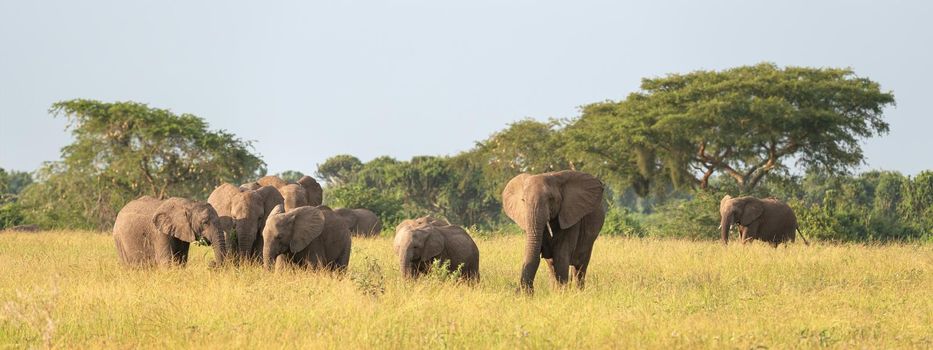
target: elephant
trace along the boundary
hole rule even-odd
[[[320,184],[313,178],[309,176],[304,176],[295,182],[300,185],[305,189],[308,199],[308,205],[313,206],[320,206],[323,202],[323,190]]]
[[[764,241],[775,247],[782,243],[795,241],[798,225],[796,217],[792,209],[786,204],[774,198],[761,199],[748,196],[734,198],[729,195],[725,195],[720,202],[721,225],[720,225],[722,244],[728,244],[728,235],[732,225],[737,224],[740,228],[740,240],[745,243],[753,239]],[[806,239],[801,235],[807,245]]]
[[[208,201],[222,218],[229,218],[227,222],[232,224],[223,227],[230,248],[236,257],[244,259],[259,259],[263,244],[261,234],[266,219],[275,206],[284,203],[283,198],[276,189],[270,186],[264,186],[254,190],[247,190],[228,183],[223,183],[210,194]]]
[[[594,243],[604,223],[606,211],[603,199],[604,185],[594,176],[579,171],[565,170],[534,175],[524,173],[512,178],[505,187],[502,194],[503,209],[507,215],[525,231],[526,240],[520,284],[522,291],[532,292],[535,275],[542,257],[548,262],[551,272],[561,286],[569,282],[568,269],[573,265],[578,288],[584,288],[586,274]]]
[[[341,218],[345,220],[349,229],[352,234],[360,236],[376,236],[380,234],[382,230],[382,225],[381,221],[377,215],[368,209],[364,209],[338,208],[333,211]]]
[[[162,200],[147,196],[143,196],[126,204],[118,213],[113,229],[113,235],[119,259],[123,264],[131,266],[155,266],[186,265],[190,243],[203,238],[212,244],[215,260],[210,264],[218,265],[223,263],[226,255],[225,238],[221,229],[222,221],[212,206],[205,202],[199,202],[177,197]]]
[[[412,220],[405,220],[397,226],[394,241],[394,249],[399,258],[401,273],[403,277],[414,279],[430,270],[434,261],[448,262],[448,269],[452,272],[460,268],[461,278],[471,281],[479,281],[479,250],[472,238],[463,228],[428,216]]]
[[[288,184],[277,189],[281,194],[284,200],[284,207],[286,211],[295,208],[303,206],[308,206],[310,205],[308,201],[305,189],[301,186],[297,184]]]
[[[346,224],[331,210],[316,207],[306,206],[285,210],[283,205],[277,205],[268,218],[263,233],[263,238],[266,243],[263,248],[263,260],[265,268],[271,270],[275,265],[275,261],[279,256],[283,256],[286,262],[313,268],[325,268],[337,271],[344,271],[348,265],[351,249],[351,238]]]
[[[294,183],[304,189],[304,200],[297,199],[289,199],[288,195],[282,189],[290,184],[290,183],[276,176],[265,176],[252,183],[243,186],[271,186],[279,190],[286,201],[297,202],[306,202],[308,206],[318,206],[322,204],[323,194],[323,190],[319,183],[310,176],[304,176]],[[286,206],[286,210],[291,209]]]

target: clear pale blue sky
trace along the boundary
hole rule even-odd
[[[62,118],[52,118],[46,110],[54,102],[78,97],[111,101],[133,100],[205,118],[213,128],[226,129],[254,143],[272,172],[292,169],[310,173],[328,156],[345,152],[367,160],[383,154],[405,159],[418,154],[454,154],[519,118],[573,117],[581,104],[622,97],[637,88],[640,78],[699,69],[718,69],[767,61],[783,65],[850,67],[895,93],[898,105],[886,112],[892,133],[864,143],[869,167],[913,173],[933,168],[933,122],[930,117],[933,74],[933,1],[654,1],[650,2],[518,1],[330,1],[312,2],[244,1],[3,1],[0,5],[0,167],[32,171],[44,161],[59,159],[59,149],[71,141]]]

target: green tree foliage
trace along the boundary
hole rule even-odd
[[[754,189],[768,173],[789,169],[789,159],[796,159],[797,165],[830,173],[840,173],[862,163],[864,159],[859,140],[888,132],[889,125],[881,119],[884,108],[894,103],[893,93],[881,91],[879,84],[858,76],[850,69],[793,67],[780,68],[773,64],[761,64],[718,71],[699,71],[643,80],[639,91],[620,102],[603,102],[585,107],[582,116],[576,121],[584,131],[579,136],[589,147],[577,147],[578,151],[611,167],[638,169],[637,175],[647,177],[664,168],[675,185],[708,187],[709,179],[718,172],[726,174],[735,181],[743,192]],[[635,176],[632,171],[610,170],[627,176]]]
[[[363,163],[357,158],[351,155],[341,154],[329,158],[323,163],[318,165],[316,176],[327,184],[337,186],[352,182],[354,174],[361,170]]]
[[[280,178],[288,182],[295,182],[304,176],[305,176],[302,172],[293,170],[286,170],[276,175]]]
[[[168,110],[153,108],[141,103],[129,102],[108,103],[90,100],[70,100],[54,104],[49,111],[58,116],[65,116],[75,141],[62,149],[62,160],[45,164],[37,173],[38,183],[26,189],[22,198],[24,207],[29,209],[31,220],[47,227],[65,227],[107,229],[112,225],[116,213],[124,203],[142,195],[149,195],[160,198],[175,196],[204,199],[217,184],[224,181],[238,183],[265,173],[264,162],[251,152],[251,144],[223,131],[210,131],[205,121],[191,114],[177,115]]]
[[[33,181],[32,177],[28,172],[24,172],[12,170],[10,172],[0,167],[0,230],[9,227],[19,225],[24,223],[25,219],[21,204],[17,202],[19,195],[23,189],[30,185]]]
[[[455,157],[419,156],[407,161],[399,161],[389,157],[380,157],[359,166],[342,168],[340,179],[327,187],[328,205],[339,207],[360,207],[372,210],[383,219],[385,227],[392,227],[405,218],[427,215],[434,215],[462,225],[489,227],[500,219],[500,205],[486,184],[482,166],[472,161],[468,155]],[[328,173],[319,169],[318,174]]]
[[[33,183],[32,176],[27,172],[12,170],[8,171],[0,167],[0,195],[5,197],[18,195],[24,188]]]

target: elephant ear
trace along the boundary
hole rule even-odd
[[[289,244],[292,253],[296,253],[304,249],[315,239],[320,236],[323,230],[325,222],[325,217],[322,211],[312,207],[300,207],[286,212],[287,218],[285,219],[290,221],[292,230],[292,238]]]
[[[275,206],[282,204],[284,205],[284,199],[280,192],[274,187],[270,186],[263,186],[256,190],[253,190],[253,192],[259,195],[261,199],[263,208],[263,213],[267,214],[271,212]]]
[[[209,196],[208,201],[219,215],[229,215],[231,209],[230,207],[231,201],[235,196],[241,192],[241,189],[232,184],[228,183],[223,183],[215,188]]]
[[[740,219],[740,223],[745,226],[746,226],[755,220],[763,214],[764,208],[763,204],[755,198],[748,198],[744,208],[743,213]]]
[[[313,178],[309,176],[304,176],[297,181],[299,185],[305,189],[308,200],[308,205],[313,206],[317,206],[322,204],[322,199],[323,190],[320,184]]]
[[[190,204],[187,200],[180,198],[171,198],[164,201],[156,210],[152,218],[152,223],[160,233],[171,236],[186,242],[192,242],[197,239],[196,234],[190,224]]]
[[[428,261],[438,256],[443,252],[446,242],[444,235],[437,227],[428,226],[420,228],[428,232],[428,234],[425,240],[423,250],[421,256],[421,261]]]
[[[565,229],[577,223],[586,215],[594,211],[601,203],[604,189],[602,184],[598,179],[591,175],[585,173],[574,171],[563,171],[557,175],[563,177],[561,208],[558,215],[561,229]]]
[[[220,216],[218,217],[220,228],[221,230],[225,232],[231,232],[235,225],[235,221],[229,216]]]
[[[502,196],[503,209],[508,217],[521,226],[526,224],[524,207],[523,194],[524,186],[526,180],[530,175],[526,173],[522,173],[513,178],[508,182],[503,191]]]

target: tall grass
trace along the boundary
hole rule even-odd
[[[186,268],[139,270],[119,267],[110,235],[89,232],[52,232],[36,234],[0,233],[0,347],[221,348],[267,347],[354,348],[716,348],[731,347],[933,348],[933,245],[792,245],[775,249],[762,245],[722,247],[719,243],[606,237],[597,240],[586,290],[555,287],[542,262],[533,297],[516,293],[523,238],[519,236],[481,236],[476,239],[481,252],[481,282],[471,286],[433,275],[416,282],[401,281],[389,238],[354,239],[349,273],[342,275],[286,268],[270,273],[257,266],[228,267],[218,270],[207,269],[213,254],[205,247],[193,247],[191,260]]]

